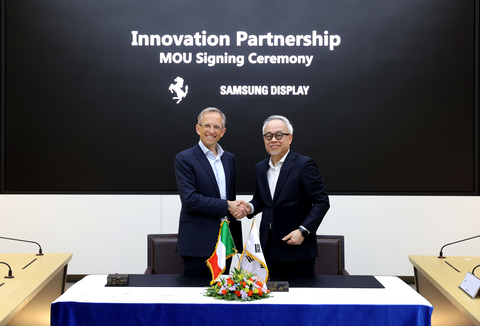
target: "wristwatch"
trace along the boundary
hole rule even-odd
[[[297,230],[299,230],[304,238],[305,238],[309,235],[309,231],[304,228],[301,227]]]

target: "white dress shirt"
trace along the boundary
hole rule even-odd
[[[226,192],[226,182],[225,173],[221,159],[224,152],[221,146],[217,142],[216,146],[217,156],[215,157],[212,151],[211,151],[199,140],[199,145],[202,150],[206,156],[211,166],[213,171],[219,188],[220,194],[220,198],[225,200],[227,199]]]
[[[278,164],[274,165],[271,158],[270,157],[269,164],[269,168],[267,171],[267,178],[271,195],[272,199],[273,199],[275,192],[276,186],[281,169],[286,158],[290,150],[276,163]]]
[[[267,179],[272,199],[273,199],[275,191],[276,185],[281,169],[286,158],[286,157],[290,151],[290,149],[279,161],[276,165],[274,165],[271,158],[270,157],[269,164],[269,168],[267,171]],[[254,212],[254,209],[253,204],[249,203],[251,210],[251,214],[255,213]]]

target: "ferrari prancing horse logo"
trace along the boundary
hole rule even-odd
[[[184,88],[184,79],[183,78],[178,76],[174,80],[175,83],[170,84],[169,89],[171,93],[176,92],[176,96],[172,99],[177,100],[176,104],[177,104],[185,98],[188,93],[188,84],[187,86],[186,84]]]

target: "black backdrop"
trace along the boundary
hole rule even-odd
[[[215,105],[227,115],[227,132],[220,142],[224,149],[237,155],[238,193],[252,192],[254,186],[253,169],[255,163],[267,157],[261,136],[262,121],[273,113],[289,117],[295,128],[292,150],[315,158],[330,194],[478,194],[477,180],[478,42],[474,24],[478,24],[478,0],[356,0],[296,1],[154,0],[24,0],[2,1],[2,158],[1,193],[176,193],[173,162],[177,152],[197,144],[199,138],[195,131],[196,117],[203,108]],[[293,46],[236,44],[239,30],[254,35],[323,35],[328,31],[329,45],[309,46],[301,42]],[[167,45],[174,36],[203,34],[208,35],[228,35],[231,45],[219,46],[186,43]],[[269,89],[265,95],[222,95],[220,86],[259,85]],[[218,63],[212,66],[196,60],[198,54],[244,56],[244,64]],[[305,95],[272,95],[272,86],[309,86]],[[177,104],[168,88],[181,75],[189,93]],[[251,62],[248,58],[253,53],[260,55],[287,56],[291,62],[283,64]],[[141,35],[159,35],[164,42],[160,45],[134,45],[132,30]],[[175,53],[193,55],[190,63],[160,62],[161,53],[178,58]],[[301,56],[312,56],[312,65],[294,63]]]

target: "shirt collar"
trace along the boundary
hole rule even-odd
[[[277,167],[279,163],[281,167],[282,163],[283,164],[286,158],[290,151],[290,148],[285,155],[277,162]],[[271,168],[275,168],[275,164],[274,166],[271,158],[270,156],[269,164]]]
[[[210,151],[200,140],[199,143],[199,145],[202,150],[206,156],[208,156],[210,152],[211,157],[214,157],[213,152]],[[216,150],[218,155],[216,156],[219,158],[223,155],[224,151],[222,147],[217,143],[216,146]]]

